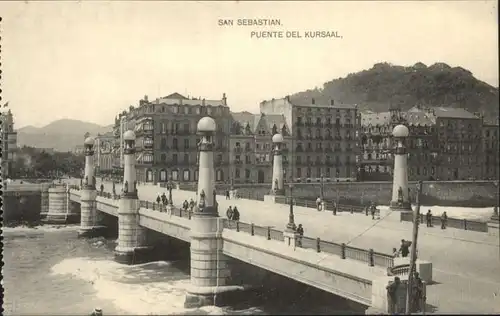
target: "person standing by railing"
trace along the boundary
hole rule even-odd
[[[232,220],[235,221],[239,221],[240,219],[240,214],[236,206],[235,205],[233,209]]]
[[[322,201],[320,196],[318,196],[316,200],[316,207],[318,211],[321,211],[321,203]]]
[[[304,234],[304,230],[302,224],[299,224],[297,228],[298,237],[297,240],[297,245],[298,247],[302,247],[302,239]]]

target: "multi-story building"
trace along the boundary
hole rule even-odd
[[[205,116],[210,116],[216,121],[217,129],[215,136],[215,165],[216,169],[215,176],[218,182],[228,181],[229,155],[228,149],[231,117],[225,93],[221,100],[208,100],[197,98],[188,98],[177,93],[149,102],[147,95],[139,103],[138,107],[131,106],[127,112],[122,112],[115,122],[114,134],[116,139],[114,151],[120,153],[123,142],[121,138],[125,129],[133,129],[136,135],[137,157],[137,175],[138,181],[147,182],[164,182],[170,179],[183,182],[192,182],[198,180],[198,147],[199,137],[196,133],[198,121]]]
[[[393,168],[394,161],[393,160],[392,151],[394,144],[392,135],[392,131],[395,126],[399,124],[404,124],[409,128],[410,134],[406,141],[408,153],[409,177],[413,180],[422,179],[427,179],[437,172],[429,166],[435,161],[436,143],[433,132],[433,117],[421,111],[414,111],[402,112],[398,106],[391,106],[389,111],[376,113],[370,112],[365,112],[361,114],[362,118],[362,132],[360,136],[360,141],[362,153],[358,162],[358,179],[363,181],[376,180],[384,180],[388,181],[392,180]]]
[[[393,163],[391,151],[392,145],[392,130],[395,125],[401,123],[407,125],[410,131],[410,135],[406,142],[408,150],[409,180],[455,180],[476,179],[483,178],[483,158],[481,140],[485,131],[481,117],[477,114],[473,114],[463,109],[452,108],[415,106],[406,112],[401,112],[396,109],[392,109],[388,112],[376,113],[362,113],[363,131],[361,138],[363,154],[359,162],[360,180],[389,180],[392,176],[392,169]]]
[[[268,115],[282,114],[285,118],[285,122],[290,128],[292,139],[290,148],[291,156],[291,175],[294,180],[307,182],[320,181],[322,175],[326,181],[356,180],[356,156],[359,155],[358,135],[361,122],[361,118],[356,105],[343,104],[330,99],[330,104],[319,104],[313,98],[308,102],[296,100],[292,101],[289,96],[282,99],[261,102],[260,107],[261,113]]]
[[[94,155],[95,159],[95,166],[99,173],[109,173],[113,170],[113,166],[119,162],[114,160],[118,158],[113,154],[113,146],[115,141],[115,137],[113,132],[109,132],[102,135],[98,134],[95,138],[95,142],[96,154]]]
[[[12,166],[12,164],[16,157],[17,147],[17,132],[14,128],[14,121],[12,113],[10,109],[8,111],[0,114],[1,121],[2,125],[1,127],[2,147],[2,160],[1,158],[2,176],[3,178],[7,178],[9,176]]]
[[[499,140],[498,133],[499,135],[499,124],[498,117],[496,121],[485,120],[483,123],[483,150],[484,154],[483,175],[483,179],[499,179],[499,148],[498,144]]]
[[[272,136],[278,133],[283,134],[285,142],[282,144],[284,174],[290,174],[291,170],[289,160],[289,150],[291,142],[291,138],[290,129],[283,114],[254,114],[247,112],[240,112],[232,114],[231,135],[229,139],[230,161],[230,179],[234,180],[234,183],[268,183],[272,181],[273,152]]]

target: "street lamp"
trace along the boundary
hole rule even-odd
[[[287,230],[295,232],[296,230],[296,226],[294,222],[293,203],[293,184],[289,184],[290,194],[289,200],[290,206],[289,221],[286,227],[287,229]]]
[[[325,200],[324,199],[324,176],[322,173],[320,177],[321,185],[321,189],[320,193],[321,201]]]
[[[500,216],[499,215],[499,195],[498,188],[499,184],[498,180],[494,182],[495,186],[497,190],[496,191],[496,199],[494,208],[494,212],[493,216],[496,217]]]
[[[172,178],[170,177],[167,183],[167,186],[166,186],[169,193],[169,205],[173,205],[172,197],[172,193],[173,185]]]

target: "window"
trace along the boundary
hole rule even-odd
[[[190,146],[189,142],[189,139],[184,139],[184,149],[189,149],[189,144]]]
[[[178,142],[177,138],[173,138],[172,143],[173,145],[172,146],[174,150],[178,150]]]
[[[161,150],[166,150],[167,148],[167,139],[163,137],[162,136],[160,146]]]
[[[301,156],[296,156],[296,162],[297,164],[301,164]]]
[[[172,158],[172,162],[173,164],[177,164],[178,162],[178,158],[177,154],[173,154]]]
[[[190,131],[189,124],[184,124],[184,125],[183,129],[184,133],[189,133]]]
[[[245,178],[248,179],[249,179],[251,175],[251,171],[249,169],[245,169]]]
[[[166,170],[162,169],[160,172],[160,181],[164,182],[165,181],[167,180],[167,174]]]
[[[190,179],[190,171],[186,169],[185,171],[184,169],[183,176],[183,180],[185,181],[189,181]]]
[[[185,159],[183,159],[184,163],[189,163],[189,155],[188,154],[184,154],[183,158]]]
[[[224,179],[223,175],[223,171],[219,169],[216,172],[216,181],[223,181]]]
[[[172,170],[172,180],[177,181],[179,180],[178,170]]]
[[[184,109],[184,114],[189,114],[190,110],[188,106],[185,106]]]
[[[161,125],[161,132],[162,134],[166,134],[167,132],[167,124],[164,122],[162,122]]]
[[[161,162],[165,162],[166,160],[166,154],[164,154],[162,153],[160,157],[161,157],[160,160],[161,158]]]
[[[153,162],[153,155],[149,154],[145,154],[143,157],[143,162],[145,163],[149,163]]]
[[[301,175],[301,168],[297,168],[297,177],[299,177],[300,179]]]
[[[236,169],[235,172],[235,178],[240,178],[240,169]]]

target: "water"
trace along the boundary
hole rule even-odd
[[[41,315],[87,315],[96,307],[101,307],[106,315],[131,314],[139,315],[170,314],[190,314],[207,315],[218,314],[233,315],[250,314],[265,315],[288,314],[333,314],[354,313],[356,308],[342,299],[332,295],[298,283],[291,289],[289,285],[284,286],[279,284],[264,290],[262,296],[251,301],[236,302],[230,306],[220,307],[209,306],[198,309],[185,309],[183,305],[189,279],[188,262],[179,261],[169,262],[160,261],[136,266],[127,266],[118,264],[113,261],[113,251],[116,241],[99,238],[88,240],[77,239],[76,226],[66,226],[59,229],[53,226],[44,226],[35,228],[4,228],[4,256],[3,285],[5,289],[4,307],[6,315],[36,314]]]

